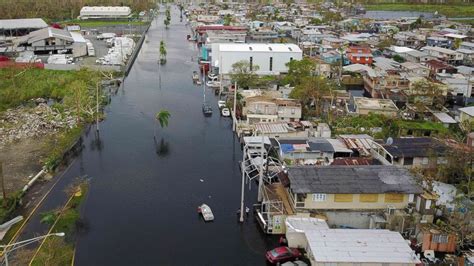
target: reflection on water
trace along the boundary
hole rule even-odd
[[[157,141],[155,136],[154,139],[155,149],[158,156],[163,157],[167,156],[169,154],[170,150],[169,146],[169,142],[165,141],[163,137],[161,139],[159,143]]]

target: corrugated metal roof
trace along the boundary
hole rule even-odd
[[[310,166],[288,167],[288,177],[290,181],[291,190],[295,193],[305,193],[352,194],[372,194],[391,193],[414,194],[421,193],[422,189],[415,181],[413,176],[408,169],[394,166],[377,165],[363,166],[348,166],[333,165],[329,166]]]
[[[443,123],[452,124],[456,124],[457,122],[452,117],[447,114],[443,112],[435,112],[437,113],[433,113],[433,114],[437,119]]]
[[[294,131],[294,129],[292,129],[286,124],[288,123],[281,123],[275,122],[277,123],[259,123],[255,124],[256,129],[258,132],[262,132],[264,134],[270,134],[287,133],[290,131]]]
[[[48,27],[48,26],[44,20],[40,18],[32,18],[30,19],[4,19],[0,20],[0,29],[6,29],[4,30],[13,29],[25,29],[23,28],[39,29],[43,28]]]

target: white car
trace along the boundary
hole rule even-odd
[[[225,107],[226,105],[226,101],[220,100],[218,102],[218,106],[220,109]]]
[[[230,115],[230,110],[227,108],[223,108],[221,112],[222,116],[227,117],[231,116]]]
[[[213,81],[217,80],[218,76],[217,75],[213,73],[209,73],[208,75],[208,79],[211,81]]]

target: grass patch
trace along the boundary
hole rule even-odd
[[[459,4],[450,5],[430,4],[421,4],[399,3],[382,3],[378,4],[373,4],[365,5],[366,10],[381,11],[407,11],[430,12],[434,12],[438,11],[438,13],[444,15],[448,17],[472,17],[474,14],[474,5],[465,4],[467,5]]]
[[[71,197],[65,207],[60,211],[56,211],[43,214],[43,219],[44,221],[52,226],[51,233],[57,233],[64,232],[66,237],[49,237],[43,242],[32,261],[31,265],[70,265],[74,255],[75,244],[75,235],[80,217],[80,207],[88,191],[88,183],[85,181],[71,189]],[[54,217],[54,219],[44,219],[46,217]]]
[[[61,101],[67,96],[73,94],[74,90],[72,85],[73,81],[77,81],[87,83],[100,77],[100,73],[84,69],[79,71],[62,71],[39,69],[34,68],[28,69],[5,68],[0,70],[0,112],[27,102],[28,100],[36,98],[49,98]]]
[[[76,127],[65,131],[59,134],[54,141],[50,143],[51,147],[49,148],[50,152],[44,162],[45,165],[48,170],[54,170],[61,162],[63,158],[65,152],[69,150],[76,142],[80,137],[82,133],[83,128],[81,125]]]
[[[129,25],[136,26],[145,25],[149,22],[138,21],[118,20],[70,20],[72,21],[67,21],[59,22],[62,26],[71,25],[79,25],[82,27],[90,28],[99,27],[111,26],[118,25]]]

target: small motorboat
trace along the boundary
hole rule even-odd
[[[218,81],[207,81],[206,83],[207,87],[212,88],[216,88],[220,87],[220,82]]]
[[[221,115],[224,117],[229,117],[230,115],[230,110],[227,108],[223,108],[221,111]]]
[[[202,107],[203,113],[206,116],[211,116],[213,111],[212,110],[211,106],[207,104],[204,103]]]
[[[212,221],[214,220],[214,216],[211,209],[208,205],[204,204],[203,204],[198,207],[198,213],[200,213],[203,217],[204,221],[209,222],[207,221]]]
[[[199,75],[197,71],[193,71],[193,73],[192,77],[193,81],[195,81],[199,80]]]

